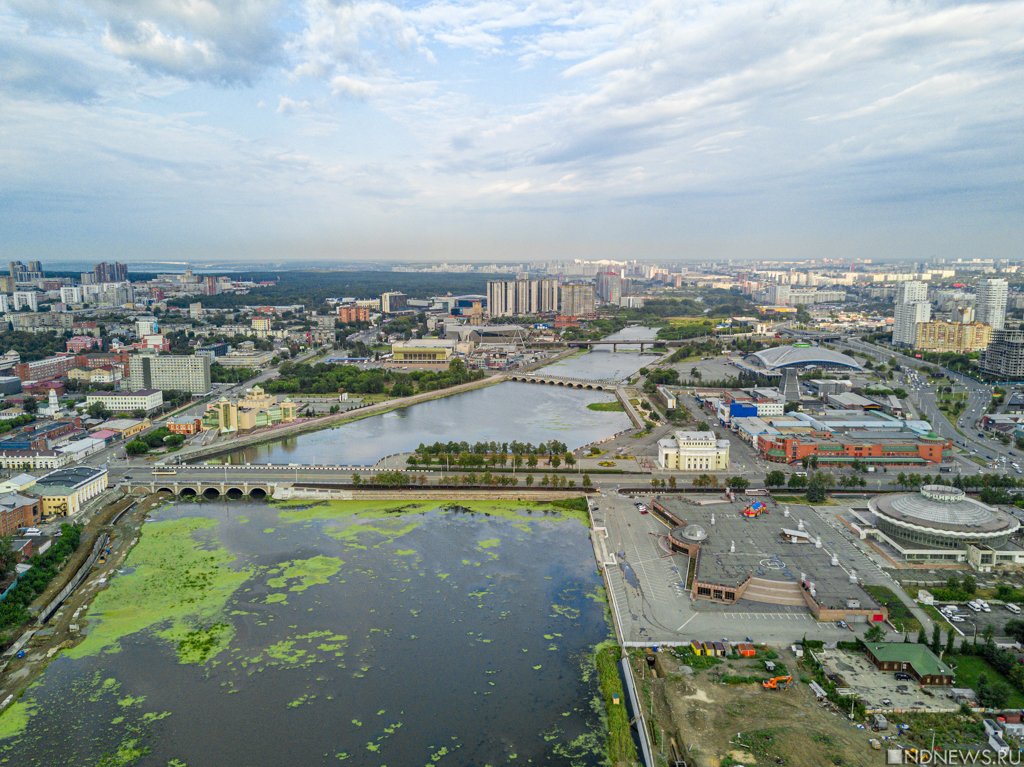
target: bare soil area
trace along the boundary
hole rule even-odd
[[[869,740],[875,734],[858,728],[828,702],[818,703],[807,684],[801,683],[797,660],[788,653],[779,658],[795,679],[789,689],[765,690],[760,681],[771,676],[760,659],[722,659],[717,665],[697,670],[686,667],[670,652],[658,653],[653,677],[642,657],[634,661],[638,679],[642,676],[643,703],[653,728],[655,748],[672,764],[675,757],[694,767],[731,767],[735,765],[786,765],[790,767],[877,767],[885,756],[872,749]]]

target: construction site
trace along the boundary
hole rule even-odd
[[[697,655],[688,647],[649,654],[639,651],[633,656],[633,666],[641,688],[654,748],[667,764],[684,763],[690,767],[725,767],[765,765],[786,765],[790,767],[874,767],[882,762],[883,736],[853,724],[846,713],[816,693],[808,672],[791,652],[759,647],[755,657]]]

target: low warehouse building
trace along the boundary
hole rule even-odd
[[[31,490],[39,495],[41,517],[46,518],[57,516],[72,516],[78,513],[88,501],[102,493],[108,487],[108,471],[104,468],[94,468],[86,466],[75,466],[56,470],[39,478]]]

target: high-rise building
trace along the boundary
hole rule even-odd
[[[1005,279],[989,278],[980,281],[977,287],[976,293],[975,316],[977,321],[982,322],[990,326],[995,330],[1000,330],[1004,328],[1008,293],[1008,283]]]
[[[211,390],[211,358],[205,355],[180,355],[136,354],[129,358],[129,379],[128,388],[132,390],[153,389],[183,391],[195,394],[204,394]]]
[[[392,314],[406,309],[408,305],[408,298],[406,294],[396,291],[385,292],[381,296],[381,309],[384,314]]]
[[[992,340],[988,348],[981,354],[979,363],[981,372],[996,379],[1017,381],[1024,380],[1024,330],[1018,329],[1000,329],[992,331]]]
[[[488,312],[491,317],[536,315],[557,312],[559,291],[557,279],[540,279],[518,278],[510,281],[488,281],[487,286],[487,300]]]
[[[616,272],[599,272],[596,278],[596,289],[597,297],[603,301],[611,304],[620,305],[623,293],[623,284],[621,275]]]
[[[127,280],[127,269],[126,265],[118,262],[111,263],[103,262],[96,264],[93,270],[93,278],[95,283],[100,283],[123,282]]]
[[[561,303],[560,314],[570,317],[578,317],[587,318],[595,316],[596,312],[595,295],[595,289],[593,285],[588,283],[569,283],[561,286]]]
[[[18,311],[24,309],[28,309],[32,311],[38,311],[38,293],[30,290],[28,291],[14,291],[13,296],[14,311]]]
[[[931,306],[927,299],[927,285],[919,281],[905,281],[900,283],[897,290],[892,337],[892,343],[909,346],[914,346],[916,341],[918,324],[928,322],[931,318]]]

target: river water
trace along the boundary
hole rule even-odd
[[[169,504],[144,526],[141,541],[90,611],[86,640],[56,658],[21,700],[0,718],[0,763],[16,765],[138,765],[174,767],[349,764],[358,766],[541,765],[584,767],[601,763],[603,743],[595,700],[597,683],[587,672],[593,646],[609,635],[586,528],[579,518],[510,502],[472,502],[475,511],[436,508],[437,502],[409,503],[401,512],[395,502],[337,502],[308,507],[249,503]]]
[[[247,463],[335,465],[372,465],[385,456],[414,450],[421,443],[456,441],[518,441],[536,443],[557,439],[573,449],[610,436],[631,426],[625,413],[589,410],[590,403],[613,401],[614,394],[514,382],[508,382],[431,401],[332,428],[240,450],[227,456],[228,463]],[[555,363],[541,370],[555,375],[593,380],[624,379],[655,357],[628,346],[617,352],[600,349]],[[657,329],[631,326],[607,338],[654,339]]]

